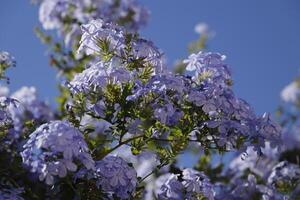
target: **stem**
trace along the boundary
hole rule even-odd
[[[139,179],[139,183],[143,182],[144,180],[150,176],[158,169],[159,170],[160,169],[167,164],[169,163],[166,161],[157,166],[157,169],[156,169],[152,171],[140,180]]]
[[[166,139],[154,138],[150,138],[150,140],[153,140],[167,142],[171,142],[180,141],[180,139],[174,140],[176,139]],[[187,141],[192,142],[200,142],[197,140],[190,140],[190,139]]]
[[[121,142],[117,145],[108,151],[107,151],[106,155],[112,152],[117,149],[123,145],[128,143],[134,140],[145,136],[143,135],[138,135],[140,136],[133,137]]]

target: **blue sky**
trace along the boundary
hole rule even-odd
[[[231,67],[233,74],[235,92],[250,103],[259,114],[265,111],[273,112],[279,103],[279,91],[298,74],[300,66],[300,22],[300,0],[247,0],[243,1],[237,0],[175,0],[141,0],[151,11],[151,17],[148,26],[142,30],[142,35],[152,40],[164,51],[170,65],[178,58],[183,58],[187,56],[186,46],[191,41],[197,39],[193,26],[199,22],[207,22],[216,33],[215,38],[209,41],[209,50],[219,52],[227,55],[227,62]],[[55,70],[49,67],[46,48],[36,37],[33,32],[34,26],[39,25],[38,18],[38,9],[26,0],[17,1],[9,0],[1,0],[0,15],[0,49],[11,52],[16,58],[18,63],[17,68],[10,69],[8,74],[12,78],[10,87],[13,91],[24,85],[37,87],[41,97],[47,100],[53,104],[56,93],[57,95]]]

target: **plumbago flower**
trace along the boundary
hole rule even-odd
[[[0,128],[1,132],[6,130],[11,126],[13,122],[11,114],[9,111],[8,107],[11,105],[14,106],[16,106],[16,103],[14,99],[12,99],[5,97],[0,97]]]
[[[266,147],[262,150],[264,155],[262,157],[255,154],[252,148],[247,150],[247,155],[243,154],[242,155],[244,159],[242,161],[240,155],[230,163],[227,177],[232,177],[231,182],[223,187],[220,199],[224,199],[224,193],[232,195],[228,198],[239,197],[243,194],[245,199],[256,196],[259,197],[261,196],[265,199],[298,199],[300,194],[299,163],[299,124],[298,101],[299,99],[297,91],[298,80],[296,80],[282,91],[281,95],[282,99],[285,103],[280,110],[279,115],[281,117],[285,115],[281,121],[284,126],[281,138],[281,145],[277,148],[272,150],[269,143],[265,143]],[[243,189],[237,185],[247,185],[249,181],[244,178],[249,175],[249,173],[255,175],[257,180],[254,186],[252,192],[242,193]],[[267,126],[262,129],[265,133],[265,129],[274,130],[274,126]],[[264,121],[268,119],[268,116],[264,116]],[[239,189],[233,189],[235,188],[241,188]]]
[[[272,169],[272,172],[268,178],[267,183],[272,187],[279,190],[280,191],[280,187],[285,186],[287,191],[281,191],[282,192],[291,192],[287,190],[289,190],[299,193],[296,195],[300,195],[300,191],[299,189],[295,191],[293,190],[297,187],[299,187],[300,181],[300,170],[299,165],[293,164],[286,161],[283,161],[279,163]]]
[[[162,60],[162,54],[159,49],[155,47],[153,43],[144,39],[139,38],[135,38],[124,30],[123,28],[112,23],[107,23],[101,19],[91,21],[87,24],[81,26],[82,31],[83,33],[80,41],[80,45],[78,51],[86,53],[88,55],[94,54],[102,56],[102,60],[109,60],[113,55],[115,60],[119,58],[118,60],[126,64],[130,68],[138,67],[141,68],[144,66],[149,65],[154,68],[157,73],[161,72],[163,63]],[[142,66],[133,66],[137,64]],[[134,61],[139,62],[135,63]]]
[[[44,102],[38,99],[37,90],[33,87],[23,87],[11,95],[9,95],[9,89],[5,86],[1,86],[0,98],[1,98],[1,128],[1,136],[5,135],[4,140],[5,145],[0,148],[12,152],[11,148],[15,147],[18,149],[22,146],[21,141],[25,139],[25,135],[29,132],[30,133],[30,129],[52,119],[53,119],[53,113],[48,105]],[[12,61],[7,60],[5,65],[8,66],[12,65],[15,66],[15,60],[10,60]],[[10,55],[11,59],[13,59]],[[15,144],[12,146],[10,145]]]
[[[16,62],[14,57],[9,54],[8,52],[4,51],[0,51],[0,64],[1,68],[4,68],[1,70],[4,70],[8,68],[9,67],[14,67],[16,66]]]
[[[263,150],[262,148],[263,154],[263,155],[258,156],[252,147],[247,148],[247,151],[237,156],[230,162],[228,172],[226,173],[232,174],[232,177],[239,177],[243,176],[245,171],[249,170],[254,174],[259,176],[265,179],[269,176],[271,172],[273,167],[277,164],[279,152],[278,149],[272,149],[268,143],[267,143],[265,148]]]
[[[140,5],[137,1],[133,0],[91,0],[87,1],[75,0],[43,0],[40,5],[39,15],[39,19],[42,25],[45,30],[57,30],[61,34],[65,34],[65,42],[69,43],[71,38],[80,34],[79,26],[91,20],[96,18],[100,18],[105,19],[106,22],[113,22],[122,25],[128,29],[132,31],[136,31],[142,26],[146,24],[148,17],[149,13],[147,9]]]
[[[124,83],[128,82],[131,78],[131,74],[130,73],[127,69],[122,66],[118,67],[119,68],[113,67],[111,66],[115,64],[114,62],[108,63],[100,62],[83,71],[82,73],[75,75],[74,79],[70,82],[69,86],[73,93],[84,92],[82,93],[94,92],[106,86],[111,83],[113,84]]]
[[[294,81],[288,85],[282,90],[281,95],[282,100],[287,103],[297,104],[299,100],[300,94],[300,89],[299,80],[295,81]]]
[[[129,126],[128,121],[120,119],[140,119],[138,129],[148,134],[137,136],[144,138],[132,148],[138,152],[146,145],[153,140],[174,141],[169,147],[174,156],[185,148],[190,139],[190,132],[197,132],[196,141],[206,148],[211,149],[216,148],[222,151],[227,151],[233,149],[239,149],[246,150],[246,146],[252,145],[257,153],[261,154],[265,144],[265,140],[269,140],[272,148],[279,143],[281,130],[279,126],[266,114],[260,117],[255,115],[251,107],[243,100],[236,97],[231,88],[231,75],[228,67],[224,62],[226,56],[216,53],[207,53],[201,52],[191,55],[185,62],[188,70],[196,71],[193,76],[177,75],[163,70],[162,53],[149,42],[142,40],[130,34],[125,34],[121,27],[111,23],[106,23],[102,20],[93,20],[89,23],[82,26],[83,33],[80,44],[79,51],[94,55],[98,57],[91,66],[75,76],[67,85],[74,96],[72,110],[80,114],[77,108],[83,108],[81,112],[88,112],[93,116],[97,116],[115,125],[116,137],[122,139],[127,132],[124,128]],[[169,159],[173,156],[159,150],[159,155]],[[94,110],[101,101],[101,116]],[[166,144],[155,143],[158,150]],[[137,45],[140,41],[143,45]]]
[[[8,52],[4,51],[0,51],[0,79],[6,79],[8,82],[9,80],[5,75],[5,70],[10,67],[14,67],[16,66],[16,62],[14,57],[9,54]]]
[[[137,175],[136,171],[125,162],[122,158],[113,156],[108,156],[101,160],[96,162],[96,173],[98,177],[96,183],[98,187],[100,187],[103,192],[107,194],[110,199],[115,199],[115,197],[122,199],[130,199],[133,195],[136,189],[138,181],[137,179]]]
[[[81,169],[77,172],[74,178],[74,182],[79,182],[79,180],[88,180],[90,184],[92,180],[95,182],[95,186],[101,191],[101,197],[105,196],[105,199],[132,199],[135,193],[138,184],[137,173],[134,168],[130,165],[122,158],[118,156],[113,156],[109,155],[101,160],[95,162],[95,170],[91,170]],[[99,197],[98,195],[94,197]]]
[[[38,99],[36,88],[32,87],[23,87],[11,95],[12,98],[17,100],[18,102],[18,107],[12,106],[8,107],[12,117],[14,124],[14,128],[17,132],[21,133],[22,130],[26,121],[33,120],[37,126],[43,123],[53,119],[53,113],[50,107],[44,102]]]
[[[63,177],[67,176],[68,171],[74,172],[78,169],[76,163],[78,162],[85,166],[88,169],[94,169],[94,163],[82,134],[67,121],[53,121],[41,126],[29,136],[29,139],[24,146],[24,150],[21,153],[24,164],[28,166],[31,172],[39,174],[39,180],[44,180],[48,185],[53,185],[55,176]]]
[[[226,184],[220,184],[217,189],[218,193],[215,198],[215,199],[219,200],[224,199],[243,199],[257,199],[272,200],[285,200],[290,199],[286,196],[277,192],[277,191],[270,187],[262,184],[259,184],[258,181],[254,175],[250,174],[246,175],[246,179],[239,178],[233,179],[228,183]]]
[[[17,109],[18,108],[18,104],[17,100],[7,97],[0,97],[0,140],[1,144],[0,148],[0,152],[4,151],[8,152],[12,155],[14,155],[10,152],[12,152],[11,146],[10,146],[15,139],[15,137],[17,134],[16,130],[14,128],[14,121],[11,111],[10,113],[11,108]]]
[[[51,65],[58,69],[60,77],[69,81],[72,79],[75,74],[82,71],[87,63],[93,60],[94,56],[88,56],[81,53],[77,54],[78,44],[81,33],[80,28],[82,24],[85,24],[94,19],[102,18],[105,23],[109,23],[113,22],[126,28],[127,31],[133,33],[137,31],[147,23],[149,15],[148,10],[136,0],[57,0],[45,0],[41,1],[34,1],[40,5],[39,16],[40,21],[44,30],[57,30],[59,38],[63,39],[64,42],[58,40],[48,33],[36,28],[36,33],[43,43],[47,44],[53,50],[50,55],[50,61]],[[60,109],[66,112],[64,108],[63,102],[67,101],[66,90],[62,87],[60,97]]]
[[[228,177],[232,177],[230,183],[222,186],[221,193],[218,198],[222,199],[225,193],[232,196],[227,198],[239,197],[245,199],[254,198],[254,196],[261,196],[265,199],[294,199],[300,195],[300,180],[299,156],[297,144],[299,142],[297,138],[297,132],[283,132],[283,144],[282,148],[272,149],[268,143],[266,143],[266,148],[263,149],[264,156],[257,156],[252,148],[247,150],[247,154],[244,153],[233,159],[229,165],[229,169],[226,176]],[[251,192],[248,186],[250,184],[249,173],[254,174],[256,178],[251,177],[252,183],[253,181]],[[249,174],[248,180],[244,177]],[[298,129],[291,129],[291,131],[295,131]],[[243,193],[243,191],[247,190],[249,192]],[[255,180],[259,180],[259,183]]]
[[[202,198],[206,198],[210,200],[214,199],[214,193],[213,186],[210,182],[206,175],[202,172],[187,168],[182,171],[182,181],[178,180],[178,175],[172,174],[166,174],[161,176],[157,179],[155,184],[156,186],[155,193],[158,199],[168,199],[177,200],[186,199],[190,200]]]
[[[232,77],[223,54],[208,52],[193,52],[184,62],[188,73],[177,74],[169,72],[165,66],[163,54],[151,41],[141,38],[135,33],[146,21],[148,14],[143,7],[133,0],[41,0],[39,17],[44,29],[57,31],[62,35],[66,45],[55,43],[51,63],[58,66],[66,84],[61,86],[60,109],[54,114],[46,103],[38,99],[36,89],[32,87],[24,87],[8,97],[7,91],[0,92],[0,142],[0,177],[11,177],[16,187],[5,188],[0,185],[0,199],[36,198],[45,199],[181,199],[253,199],[262,197],[264,199],[281,199],[294,198],[300,189],[299,180],[299,167],[296,159],[282,162],[282,151],[295,151],[297,141],[288,148],[280,148],[281,128],[271,118],[269,114],[257,116],[249,104],[235,95],[232,89]],[[243,154],[248,153],[248,160],[241,165],[241,160],[229,165],[229,170],[216,169],[210,166],[205,159],[213,154],[226,152],[236,150]],[[194,147],[199,148],[204,154],[195,168],[178,168],[176,163],[178,155],[191,148],[190,143],[195,143]],[[9,135],[18,136],[23,140],[14,140],[19,148],[7,148],[6,142]],[[14,65],[13,59],[4,53],[5,61],[0,63],[3,68]],[[51,37],[41,34],[49,44],[53,42]],[[210,33],[202,28],[198,27],[203,35]],[[253,164],[259,158],[263,159],[257,165]],[[43,182],[36,185],[36,178]]]
[[[189,169],[184,169],[182,173],[183,175],[183,184],[187,191],[188,195],[190,199],[195,198],[198,196],[196,195],[202,194],[207,198],[210,200],[210,199],[214,199],[214,193],[213,186],[210,182],[207,176],[202,172],[201,172],[191,169],[187,168]]]
[[[169,199],[175,200],[184,199],[183,196],[183,190],[184,188],[181,182],[179,180],[178,182],[178,177],[174,174],[165,174],[157,179],[156,184],[157,185],[157,189],[155,192],[157,196],[158,199],[166,200]]]

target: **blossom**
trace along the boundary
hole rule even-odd
[[[12,119],[10,114],[6,107],[6,105],[1,105],[0,108],[0,130],[4,129],[11,124],[12,124]]]
[[[14,127],[16,131],[20,132],[26,120],[34,120],[37,124],[45,122],[50,120],[53,119],[53,113],[48,105],[44,102],[38,99],[38,97],[37,92],[35,87],[25,87],[25,86],[20,89],[10,96],[18,101],[18,107],[12,106],[9,107],[9,110],[12,116],[12,118],[14,122]]]
[[[270,140],[272,147],[278,144],[281,136],[281,129],[279,125],[274,122],[268,114],[261,116],[256,116],[251,106],[245,100],[236,97],[230,86],[229,82],[231,77],[230,72],[226,64],[223,62],[225,57],[220,54],[214,53],[205,53],[199,52],[196,56],[196,61],[190,61],[195,68],[195,74],[191,79],[187,76],[175,75],[167,72],[159,74],[152,75],[148,81],[144,83],[139,80],[135,80],[135,85],[132,90],[132,95],[127,97],[127,101],[145,102],[139,100],[147,97],[147,102],[152,102],[146,106],[150,106],[153,110],[153,115],[156,120],[163,124],[170,126],[177,125],[180,120],[186,113],[185,107],[187,102],[193,103],[191,109],[196,108],[197,111],[206,116],[205,120],[197,122],[194,129],[200,132],[203,127],[209,128],[213,133],[214,141],[219,146],[226,147],[226,149],[232,149],[237,147],[236,141],[242,138],[246,138],[256,147],[256,151],[261,152],[261,147],[264,147],[264,140]],[[202,77],[201,81],[194,81],[198,77]],[[249,143],[240,148],[245,148]],[[141,105],[141,108],[146,107]]]
[[[96,162],[96,172],[99,177],[96,184],[100,187],[102,191],[108,195],[111,200],[115,196],[121,199],[128,199],[134,194],[137,184],[137,178],[136,171],[125,162],[122,158],[114,156],[108,156],[101,160]]]
[[[268,178],[267,183],[273,187],[276,187],[276,184],[281,182],[281,183],[285,182],[289,185],[291,185],[294,183],[292,182],[299,181],[300,179],[300,169],[298,165],[289,163],[286,161],[282,161],[275,166],[273,167],[272,172]]]
[[[274,121],[272,120],[270,115],[268,113],[264,113],[263,115],[259,120],[258,124],[259,134],[270,141],[271,141],[270,145],[274,147],[281,143],[281,141],[280,140],[282,131],[281,127]]]
[[[165,200],[180,200],[184,199],[184,193],[183,195],[184,188],[183,184],[179,181],[177,175],[173,174],[166,174],[164,175],[159,177],[156,181],[157,189],[155,190],[155,194],[156,194],[158,199]]]
[[[201,71],[201,68],[205,68],[203,67],[210,68],[222,68],[224,67],[224,63],[223,62],[226,58],[226,56],[216,53],[210,53],[212,52],[205,53],[201,51],[196,54],[192,54],[186,59],[184,61],[187,65],[187,70],[190,71],[198,70]]]
[[[98,88],[104,87],[106,83],[106,79],[108,79],[108,77],[105,71],[105,66],[104,68],[103,63],[98,64],[100,65],[94,65],[84,70],[82,73],[76,74],[72,81],[68,84],[68,86],[73,93],[83,92],[87,92],[95,90]]]
[[[159,107],[154,110],[154,116],[163,124],[173,125],[177,123],[183,115],[183,112],[178,109],[174,109],[173,105],[169,103],[169,104],[164,105]]]
[[[114,23],[119,24],[125,26],[128,30],[133,31],[137,31],[141,27],[146,24],[149,16],[149,13],[147,9],[134,0],[124,0],[120,1],[114,0],[90,0],[86,1],[76,0],[44,0],[40,2],[39,19],[42,24],[43,28],[47,30],[55,30],[68,36],[70,32],[77,33],[80,25],[88,22],[93,19],[100,18],[104,19],[106,23]]]
[[[5,86],[1,85],[0,86],[0,97],[3,97],[8,96],[9,92],[9,88]]]
[[[64,28],[63,27],[63,22],[64,18],[68,16],[68,11],[71,7],[70,1],[66,0],[45,0],[41,3],[39,13],[39,19],[42,24],[43,28],[47,30]]]
[[[107,23],[105,22],[101,19],[96,19],[98,20],[93,20],[91,21],[87,24],[82,25],[81,28],[83,33],[80,41],[80,45],[78,51],[78,52],[82,52],[83,51],[88,55],[99,53],[101,52],[101,50],[99,46],[101,41],[108,41],[109,43],[109,50],[114,51],[121,51],[122,48],[124,48],[125,42],[125,34],[124,30],[120,27],[111,23]]]
[[[229,163],[229,169],[232,173],[234,177],[238,177],[243,175],[244,171],[248,169],[255,174],[261,176],[259,177],[267,178],[271,172],[272,168],[276,165],[278,158],[278,150],[276,149],[271,148],[269,143],[266,143],[266,148],[262,149],[263,155],[257,155],[253,147],[248,147],[246,151],[240,154]]]
[[[291,103],[297,103],[300,95],[300,87],[298,82],[296,81],[295,81],[291,83],[284,88],[281,92],[281,97],[283,101]]]
[[[221,184],[215,199],[219,200],[228,199],[239,199],[243,200],[252,199],[256,197],[257,196],[262,197],[263,200],[285,200],[289,199],[286,196],[279,193],[275,190],[267,186],[258,183],[255,176],[252,174],[250,174],[244,179],[239,178],[235,179],[231,179],[229,183],[225,184]]]
[[[13,125],[13,121],[11,113],[9,109],[9,107],[17,107],[17,103],[16,100],[8,97],[0,97],[0,130],[5,132],[8,129]]]
[[[135,0],[123,0],[118,2],[119,4],[120,5],[116,4],[116,0],[101,0],[97,2],[97,0],[93,3],[97,5],[94,6],[97,8],[95,13],[93,13],[94,18],[100,18],[104,19],[108,22],[112,22],[123,26],[126,27],[127,30],[132,31],[136,31],[147,23],[149,16],[149,11]]]
[[[115,24],[111,23],[107,23],[101,19],[96,19],[98,20],[93,20],[88,23],[81,26],[82,31],[82,35],[78,52],[84,52],[88,55],[95,54],[102,55],[103,48],[103,44],[106,43],[106,48],[104,54],[108,51],[116,56],[114,56],[115,61],[117,57],[119,60],[120,58],[128,64],[132,64],[134,61],[138,61],[139,65],[138,68],[144,68],[150,65],[154,69],[153,74],[157,74],[163,71],[163,55],[161,51],[150,41],[144,39],[132,37],[130,41],[127,42],[125,30],[121,27]],[[130,48],[127,48],[129,44]],[[125,53],[127,56],[126,58]]]
[[[16,63],[15,58],[8,53],[9,52],[4,51],[0,51],[0,67],[4,69],[8,68],[9,67],[15,67]]]
[[[67,121],[53,121],[42,125],[35,130],[29,137],[29,139],[23,147],[24,149],[21,154],[24,164],[29,167],[31,171],[38,174],[41,181],[43,180],[50,185],[54,185],[54,176],[65,177],[68,171],[77,171],[77,165],[73,162],[79,161],[88,169],[94,169],[94,161],[93,161],[86,143],[82,134]]]
[[[168,100],[172,99],[166,94],[171,91],[174,93],[174,98],[179,101],[182,100],[182,99],[188,88],[186,87],[185,83],[187,80],[183,77],[178,76],[170,73],[163,73],[155,75],[154,75],[150,78],[146,84],[142,84],[138,79],[135,83],[135,87],[133,89],[133,95],[127,97],[128,102],[129,101],[133,101],[139,98],[148,94],[155,94],[159,95],[163,97],[167,100]]]
[[[206,198],[210,200],[214,199],[214,195],[213,186],[210,182],[207,176],[202,172],[197,171],[189,168],[185,169],[184,169],[182,173],[183,175],[183,184],[186,189],[188,195],[193,196],[193,193],[198,194],[203,194]]]
[[[228,67],[224,62],[225,56],[218,53],[207,52],[207,53],[201,51],[196,54],[191,54],[188,59],[184,60],[184,63],[187,64],[187,71],[195,71],[194,76],[193,74],[192,80],[199,84],[204,86],[207,91],[212,94],[228,89],[230,85],[231,79],[231,75],[230,71]]]
[[[132,45],[132,55],[134,60],[142,59],[142,63],[146,66],[146,64],[150,64],[155,70],[155,74],[158,74],[163,72],[163,53],[150,41],[143,39],[139,39],[135,41],[134,41]]]
[[[73,93],[84,92],[82,93],[87,93],[92,91],[96,91],[106,86],[109,82],[112,83],[118,84],[129,81],[131,78],[131,73],[122,66],[118,66],[118,63],[116,63],[112,61],[108,62],[103,62],[101,61],[97,63],[86,69],[82,72],[78,74],[76,74],[72,81],[68,84],[68,86]]]
[[[195,29],[194,27],[196,33],[201,34],[207,34],[207,33],[209,29],[208,25],[207,24],[202,22],[203,23],[199,23],[195,25]]]

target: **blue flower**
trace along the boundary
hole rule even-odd
[[[300,170],[299,166],[295,164],[289,163],[287,161],[283,161],[274,166],[271,173],[268,178],[267,183],[274,188],[276,188],[276,184],[279,183],[284,183],[288,185],[293,185],[294,182],[299,182],[300,178]]]
[[[163,62],[163,53],[150,41],[143,39],[139,39],[137,40],[132,42],[132,55],[134,60],[142,59],[142,64],[144,65],[149,64],[155,69],[154,74],[158,74],[162,73],[164,69]]]
[[[99,47],[99,41],[103,41],[105,40],[109,42],[109,50],[119,52],[117,53],[121,54],[122,49],[125,48],[125,31],[120,27],[111,23],[107,23],[105,22],[101,19],[96,19],[98,20],[93,20],[88,23],[81,26],[82,31],[82,35],[78,52],[82,52],[83,51],[88,55],[94,54],[98,54],[102,51]]]
[[[156,181],[157,189],[155,190],[155,194],[156,194],[158,199],[163,200],[180,200],[184,199],[184,193],[183,195],[184,190],[184,186],[183,185],[178,179],[177,175],[173,174],[166,174],[164,175],[159,177]]]
[[[178,109],[175,109],[173,105],[170,103],[167,104],[162,106],[160,106],[154,110],[154,115],[162,124],[173,125],[177,124],[180,119],[182,118],[183,114],[183,112]]]
[[[118,63],[112,61],[110,62],[99,62],[96,64],[86,69],[82,72],[78,74],[76,74],[72,81],[68,84],[68,86],[72,92],[76,94],[77,93],[79,92],[88,93],[92,91],[98,91],[98,90],[103,88],[104,87],[109,83],[120,84],[126,82],[128,82],[131,78],[131,73],[126,69],[122,66],[119,66]]]
[[[0,67],[4,68],[5,69],[9,67],[14,67],[16,66],[16,62],[14,57],[9,54],[8,52],[4,51],[0,51]]]
[[[116,196],[120,199],[129,199],[134,193],[136,189],[137,183],[137,176],[136,171],[125,162],[122,158],[114,156],[108,156],[101,160],[96,162],[96,172],[98,176],[97,185],[102,188],[100,189],[105,193],[112,199]]]
[[[203,195],[209,200],[213,200],[214,198],[214,193],[213,186],[210,182],[207,176],[202,172],[197,171],[189,168],[182,170],[183,178],[182,176],[183,182],[183,184],[186,189],[187,193],[190,197],[193,197],[193,195],[197,195],[198,194]]]
[[[72,171],[73,172],[77,170],[77,165],[74,163],[78,161],[88,169],[94,169],[94,162],[89,152],[89,150],[82,134],[67,121],[53,121],[42,125],[38,128],[30,135],[29,139],[23,147],[24,149],[21,154],[24,164],[30,168],[31,172],[38,173],[40,181],[45,180],[48,185],[54,185],[54,176],[65,177],[68,171]]]
[[[128,30],[132,32],[138,31],[139,28],[146,24],[149,16],[149,13],[147,9],[134,0],[124,0],[120,1],[114,0],[92,0],[88,1],[76,0],[43,0],[40,4],[39,15],[39,19],[42,25],[45,30],[57,30],[60,35],[62,34],[65,38],[65,42],[68,46],[71,38],[75,38],[80,35],[80,25],[87,23],[92,20],[99,18],[103,19],[107,23],[113,23],[120,24]]]
[[[23,87],[17,91],[10,96],[18,101],[18,106],[10,106],[9,109],[10,113],[11,113],[14,124],[14,128],[17,132],[21,132],[21,131],[26,120],[34,120],[36,124],[38,124],[43,123],[52,119],[53,119],[53,113],[48,105],[44,102],[38,99],[36,88],[32,87]]]

